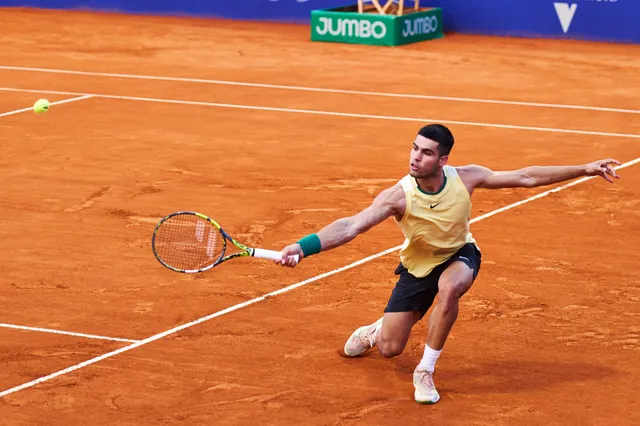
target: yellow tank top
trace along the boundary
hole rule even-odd
[[[450,166],[444,166],[443,170],[445,177],[443,187],[436,193],[428,193],[419,188],[415,179],[409,175],[399,181],[405,193],[406,203],[406,210],[404,215],[398,223],[406,238],[400,252],[401,261],[411,274],[417,277],[423,277],[427,275],[437,266],[446,261],[467,243],[476,243],[469,230],[469,222],[471,214],[471,199],[469,193],[454,167]]]

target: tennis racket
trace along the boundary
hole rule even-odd
[[[185,211],[173,213],[162,219],[155,227],[152,239],[152,247],[154,255],[162,265],[174,271],[184,273],[197,273],[205,271],[231,259],[250,256],[277,261],[282,259],[281,252],[277,251],[248,247],[238,242],[226,233],[216,221],[200,213]],[[225,256],[228,242],[237,247],[240,251]],[[295,254],[297,263],[299,256]]]

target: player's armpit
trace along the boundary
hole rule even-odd
[[[350,218],[352,230],[356,235],[365,232],[374,226],[380,223],[391,216],[397,215],[402,216],[405,203],[405,197],[404,192],[400,184],[397,184],[381,192],[374,200],[371,205],[364,210]]]
[[[329,249],[342,245],[350,241],[360,234],[365,232],[382,221],[394,215],[401,215],[405,204],[404,193],[401,186],[398,184],[381,192],[374,200],[370,206],[355,215],[337,220],[320,230],[317,234],[321,241],[323,251]]]

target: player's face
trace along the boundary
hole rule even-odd
[[[447,163],[448,156],[440,156],[438,149],[438,143],[422,136],[418,135],[413,144],[410,156],[410,169],[409,173],[412,177],[419,178],[427,178],[435,176],[439,173],[441,168]]]

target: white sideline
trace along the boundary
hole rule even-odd
[[[59,101],[51,102],[50,105],[59,105],[63,104],[77,101],[90,98],[92,97],[92,95],[84,94],[78,94],[76,95],[83,95],[78,97],[63,100]],[[27,107],[29,108],[24,108],[4,113],[0,113],[0,118],[13,115],[24,112],[33,111],[33,107]]]
[[[163,332],[124,347],[61,370],[15,387],[0,392],[0,398],[75,371],[103,360],[134,349],[209,320],[232,312],[277,295],[285,293],[297,288],[360,265],[400,249],[400,245],[336,269],[316,276],[262,296],[233,306]],[[474,223],[530,202],[589,180],[595,177],[585,177],[501,208],[475,218],[470,223]],[[616,169],[625,168],[640,162],[640,157],[616,167]]]

